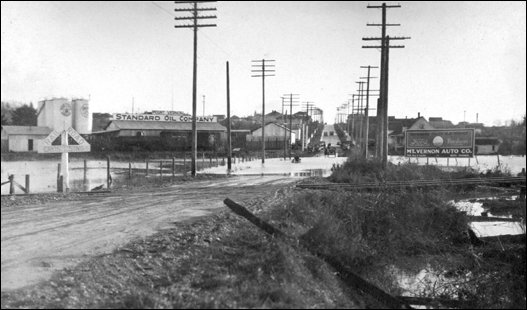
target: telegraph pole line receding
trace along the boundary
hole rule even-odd
[[[265,77],[269,77],[274,76],[275,70],[274,71],[275,64],[270,64],[276,60],[269,60],[264,59],[260,60],[252,60],[252,67],[251,71],[253,75],[251,77],[262,77],[262,164],[265,163]]]
[[[400,8],[400,5],[387,5],[384,3],[380,6],[372,6],[368,5],[367,8],[382,8],[382,24],[367,24],[367,26],[381,26],[381,38],[362,38],[366,41],[371,40],[381,40],[381,46],[363,46],[363,48],[381,48],[380,75],[380,95],[377,107],[377,134],[376,153],[382,160],[382,164],[385,169],[387,165],[388,147],[387,135],[388,131],[388,68],[389,48],[404,48],[404,46],[390,46],[389,40],[401,40],[410,39],[407,37],[390,37],[386,35],[386,26],[400,26],[400,24],[390,24],[386,23],[386,8]]]
[[[197,128],[196,124],[197,112],[197,104],[196,100],[197,88],[197,34],[198,28],[207,27],[215,27],[217,24],[199,24],[198,21],[205,19],[215,19],[216,15],[200,15],[201,12],[208,11],[216,11],[216,8],[212,7],[205,8],[201,7],[198,7],[198,4],[207,3],[213,3],[217,1],[175,1],[176,6],[183,5],[191,5],[191,8],[176,8],[175,13],[190,13],[192,16],[181,16],[175,17],[175,21],[186,21],[184,20],[192,21],[192,24],[178,25],[173,26],[176,28],[192,28],[194,33],[193,64],[193,80],[192,103],[192,148],[191,171],[192,176],[196,175],[197,145]]]
[[[372,68],[377,68],[379,67],[371,66],[362,66],[359,68],[368,68],[367,72],[366,83],[367,87],[366,88],[366,103],[365,116],[366,120],[365,131],[365,137],[366,143],[364,153],[364,158],[367,160],[369,156],[368,154],[369,134],[369,101],[370,83],[370,79],[375,78],[377,78],[370,75],[370,72]],[[363,78],[365,77],[360,77]]]

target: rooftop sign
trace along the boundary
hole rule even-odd
[[[474,157],[474,142],[475,138],[474,129],[470,128],[464,128],[462,129],[428,130],[407,130],[405,133],[406,140],[405,145],[405,157]]]
[[[152,121],[175,122],[192,122],[192,116],[186,115],[157,114],[140,114],[118,113],[114,113],[112,120],[140,121]],[[197,122],[217,122],[217,118],[212,116],[201,116],[203,117],[198,116],[196,119]]]

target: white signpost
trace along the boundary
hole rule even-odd
[[[61,160],[62,164],[63,186],[65,192],[69,192],[69,170],[68,166],[69,156],[69,152],[90,152],[91,148],[90,144],[77,132],[73,128],[69,127],[68,129],[61,131],[54,130],[39,144],[38,153],[62,153]],[[53,141],[59,137],[61,135],[61,145],[52,145]],[[70,136],[78,145],[68,145],[68,136]]]

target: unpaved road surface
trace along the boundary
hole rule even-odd
[[[155,189],[145,189],[132,192],[102,194],[82,197],[74,201],[61,201],[1,209],[1,291],[10,290],[33,284],[49,278],[54,271],[67,267],[71,267],[92,256],[109,253],[134,239],[148,236],[160,230],[169,228],[181,221],[194,217],[202,216],[224,207],[223,201],[226,197],[242,202],[247,199],[259,198],[264,199],[272,197],[277,190],[285,188],[298,179],[278,176],[252,177],[244,176],[193,182]]]

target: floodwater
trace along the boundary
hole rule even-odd
[[[525,234],[526,230],[525,222],[494,221],[492,222],[473,222],[469,223],[470,227],[478,237],[486,237],[504,235],[512,235]],[[466,199],[455,202],[451,201],[451,203],[459,210],[466,212],[470,216],[481,216],[486,210],[482,207],[483,203],[478,200],[474,201],[474,199]],[[487,217],[506,218],[511,219],[513,215],[494,215],[489,212],[487,212]],[[506,199],[509,200],[516,200],[519,196],[511,196]],[[498,196],[484,199],[498,199]]]
[[[343,157],[326,157],[322,156],[302,158],[300,163],[291,163],[290,159],[275,158],[267,159],[263,165],[260,160],[244,161],[238,160],[233,164],[231,174],[238,175],[278,175],[296,177],[302,177],[315,176],[326,177],[330,175],[333,164],[341,164],[347,159]],[[15,181],[24,186],[26,173],[30,175],[30,192],[35,193],[57,192],[57,170],[58,160],[48,160],[46,161],[12,161],[2,162],[0,178],[2,182],[7,181],[8,175],[15,174]],[[389,156],[389,160],[395,164],[407,162],[435,165],[446,167],[458,168],[470,165],[471,167],[480,171],[484,171],[498,167],[510,171],[514,176],[526,167],[525,156],[498,156],[482,156],[470,159],[450,159],[442,158],[438,159],[414,158],[410,159],[400,156]],[[88,191],[95,187],[102,185],[106,188],[106,160],[88,160],[85,178],[83,159],[71,159],[69,164],[70,168],[70,191]],[[125,178],[128,172],[129,162],[111,161],[111,179]],[[207,168],[197,173],[227,174],[226,166],[217,166],[219,167]],[[145,173],[146,162],[131,162],[133,173]],[[150,162],[149,167],[152,174],[159,175],[159,163]],[[9,193],[9,185],[3,185],[1,191],[2,196]],[[178,159],[176,165],[183,165],[182,159]],[[166,160],[165,167],[169,168],[171,164]],[[15,193],[21,193],[21,189],[15,188]]]
[[[6,181],[9,175],[15,175],[14,180],[21,185],[25,186],[25,175],[30,175],[30,193],[36,193],[57,192],[57,174],[59,160],[48,160],[46,161],[12,161],[2,162],[1,167],[1,178],[2,182]],[[102,185],[106,186],[107,163],[104,161],[91,160],[87,161],[86,179],[84,175],[84,162],[81,160],[70,160],[69,165],[69,182],[71,191],[88,191],[95,187]],[[111,174],[112,178],[120,178],[117,169],[128,168],[128,162],[111,162]],[[9,185],[3,185],[1,191],[2,195],[9,194]],[[145,163],[133,163],[133,167],[139,168],[140,167],[144,168]],[[15,193],[21,193],[21,189],[15,188]]]
[[[56,160],[47,160],[45,161],[10,161],[2,162],[1,167],[1,178],[2,182],[7,181],[9,175],[15,175],[14,181],[25,187],[25,175],[30,175],[30,193],[48,193],[57,191],[57,181],[58,165],[60,161]],[[84,173],[84,161],[81,159],[71,159],[69,163],[69,179],[70,191],[89,191],[95,187],[102,185],[106,189],[107,179],[107,164],[106,160],[87,160],[86,176]],[[140,173],[145,175],[146,169],[146,162],[135,162],[111,161],[110,166],[110,173],[112,180],[128,177],[129,164],[131,164],[132,174]],[[159,161],[151,161],[149,164],[149,174],[159,176],[159,169],[160,165]],[[171,160],[165,160],[163,164],[163,174],[167,176],[171,174]],[[2,195],[9,194],[9,185],[3,185],[1,191]],[[182,159],[176,159],[175,166],[181,166],[184,164]],[[19,188],[15,188],[15,194],[23,193]]]
[[[316,157],[303,157],[299,163],[292,163],[288,156],[285,160],[282,158],[265,159],[265,163],[261,164],[261,160],[257,160],[246,162],[239,162],[232,166],[231,175],[247,176],[264,175],[278,175],[294,177],[304,177],[315,176],[326,177],[330,175],[333,165],[345,163],[347,157],[329,157],[320,156]],[[226,165],[212,168],[203,170],[203,173],[216,174],[227,174]]]
[[[512,174],[515,175],[521,172],[522,168],[526,168],[526,157],[524,156],[479,155],[472,158],[410,158],[402,156],[389,156],[389,161],[395,164],[412,162],[422,165],[430,164],[428,165],[435,165],[443,167],[449,167],[453,169],[465,167],[470,167],[481,172],[498,168],[503,171],[508,171]]]

